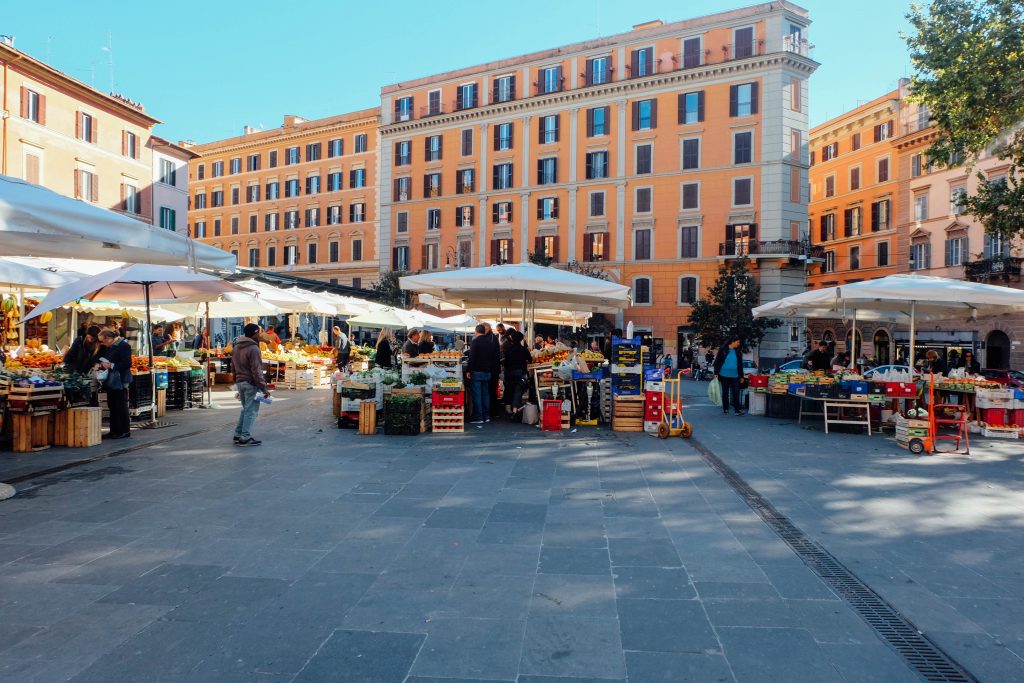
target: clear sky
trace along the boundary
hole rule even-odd
[[[266,129],[280,126],[284,113],[316,118],[377,106],[381,85],[630,30],[631,25],[658,18],[670,22],[757,3],[740,0],[647,0],[646,6],[619,0],[518,0],[508,3],[480,0],[353,2],[346,0],[267,1],[185,0],[128,3],[111,0],[73,0],[28,1],[0,0],[0,34],[16,35],[16,47],[104,91],[112,89],[108,45],[113,45],[113,89],[145,105],[148,112],[165,122],[155,130],[169,140],[209,141],[240,134],[244,124]],[[802,0],[811,15],[812,57],[822,64],[810,82],[811,126],[888,92],[911,69],[900,31],[907,29],[908,0],[863,0],[854,4],[837,0]]]

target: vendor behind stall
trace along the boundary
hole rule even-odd
[[[945,361],[940,358],[938,354],[933,348],[927,351],[925,358],[925,362],[923,370],[926,372],[930,371],[937,375],[941,374],[944,375],[947,373],[947,369]]]
[[[831,367],[831,359],[828,348],[828,343],[824,341],[820,341],[816,350],[811,353],[808,359],[809,369],[812,371],[828,371]]]
[[[336,364],[339,369],[343,369],[347,367],[351,356],[351,344],[348,336],[337,326],[333,326],[332,331],[334,335],[334,345],[336,352]]]
[[[153,328],[151,338],[152,351],[154,355],[163,355],[171,342],[170,337],[165,334],[164,324],[157,323]]]
[[[419,354],[419,350],[420,330],[413,328],[408,331],[408,337],[402,348],[402,353],[404,358],[416,358]]]
[[[963,363],[962,367],[966,370],[967,373],[976,375],[980,373],[981,370],[979,362],[975,360],[974,355],[972,351],[965,351],[963,358]]]

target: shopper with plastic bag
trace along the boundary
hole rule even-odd
[[[713,377],[709,383],[708,388],[708,399],[713,405],[721,407],[722,403],[721,386],[717,378],[718,377]]]

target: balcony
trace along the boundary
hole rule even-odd
[[[747,58],[762,55],[764,52],[764,40],[757,40],[755,41],[745,42],[723,45],[720,47],[722,56],[720,61],[724,62]]]
[[[797,257],[804,256],[809,259],[824,259],[825,249],[820,245],[812,245],[806,242],[797,240],[781,240],[759,241],[736,240],[719,243],[719,256],[727,258],[746,257]]]
[[[419,107],[419,119],[440,115],[446,113],[448,111],[443,103],[438,102],[434,104]]]
[[[787,52],[798,54],[805,57],[810,57],[810,53],[814,46],[809,44],[809,41],[802,39],[797,35],[788,35],[783,38],[783,50]]]
[[[1022,266],[1024,258],[1020,257],[1002,257],[972,261],[964,264],[965,277],[969,280],[979,282],[987,282],[993,280],[1009,281],[1014,280],[1020,283]]]

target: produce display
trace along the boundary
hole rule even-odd
[[[415,359],[411,359],[409,360],[428,361],[455,361],[459,360],[464,356],[461,352],[453,350],[446,350],[444,351],[437,351],[430,353],[419,354]]]
[[[577,355],[584,360],[591,361],[601,361],[605,360],[604,356],[599,352],[594,351],[590,350],[585,350]]]
[[[998,389],[1002,388],[1000,384],[984,379],[965,378],[950,378],[944,379],[936,383],[935,387],[937,390],[954,391],[969,393],[973,393],[978,389]]]
[[[568,348],[561,350],[548,350],[532,351],[533,361],[536,364],[552,363],[564,361],[570,356],[571,352]]]

